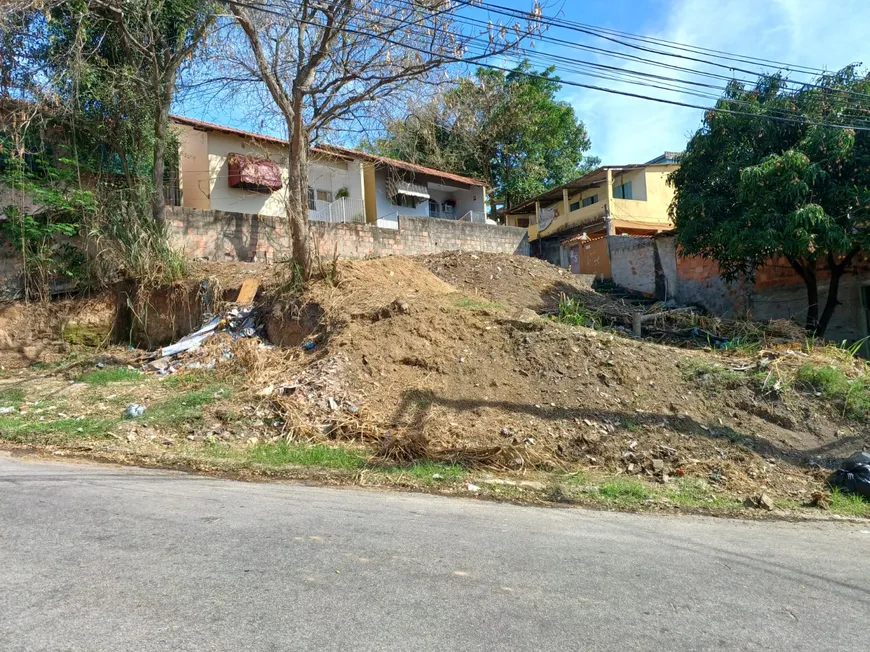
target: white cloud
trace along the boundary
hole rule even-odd
[[[870,3],[854,1],[831,3],[824,0],[732,0],[728,2],[705,0],[680,0],[660,5],[668,11],[664,17],[651,16],[646,25],[625,26],[620,29],[654,37],[742,55],[831,70],[859,61],[870,63],[870,43],[863,32],[870,19]],[[635,163],[651,159],[666,150],[680,150],[702,121],[702,111],[565,86],[564,97],[572,102],[589,129],[595,154],[608,164]],[[707,106],[715,101],[711,98],[701,98],[616,82],[581,78],[574,73],[563,73],[564,78],[627,91]],[[635,52],[635,54],[694,69],[750,77],[743,73],[709,67],[695,62]],[[600,62],[676,77],[690,77],[687,73],[654,68],[600,56]],[[761,65],[732,62],[735,67],[757,71]],[[690,78],[722,86],[724,80]],[[604,40],[593,44],[600,47]]]

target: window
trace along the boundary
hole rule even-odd
[[[518,227],[527,228],[529,225],[529,218],[516,218],[516,226]]]
[[[308,187],[308,205],[310,210],[317,210],[315,199],[315,193],[314,188]]]
[[[570,204],[569,208],[571,212],[578,210],[581,206],[580,202],[574,202]],[[585,202],[583,205],[586,206]]]
[[[631,181],[622,184],[614,187],[614,198],[625,199],[632,199],[632,192]]]
[[[332,192],[327,190],[318,189],[316,192],[316,197],[318,201],[322,201],[332,203]]]
[[[404,194],[400,194],[391,198],[391,203],[396,206],[412,208],[416,208],[416,202],[415,198]]]
[[[582,206],[584,207],[589,206],[598,202],[598,194],[593,195],[582,199]]]

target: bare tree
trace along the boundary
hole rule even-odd
[[[538,31],[539,5],[524,25],[494,26],[480,30],[457,18],[458,7],[471,3],[437,0],[272,0],[266,4],[247,0],[225,0],[249,44],[251,56],[231,54],[248,73],[265,85],[285,123],[289,144],[287,211],[293,246],[293,258],[308,279],[312,266],[307,227],[308,148],[319,135],[360,121],[367,111],[381,103],[395,100],[417,83],[434,79],[434,73],[448,64],[473,62],[508,51],[522,39]]]

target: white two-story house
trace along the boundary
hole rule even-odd
[[[485,183],[476,179],[345,148],[325,145],[312,148],[309,166],[309,219],[334,222],[364,222],[397,229],[399,215],[419,216],[484,223],[487,197]],[[170,175],[167,191],[168,202],[179,206],[282,217],[286,215],[287,169],[288,143],[282,139],[173,115],[172,121],[179,140],[180,157],[177,174]]]

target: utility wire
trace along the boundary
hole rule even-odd
[[[853,129],[857,131],[870,131],[870,126],[862,126],[815,121],[776,115],[705,106],[663,98],[655,97],[560,78],[560,83],[570,86],[670,105],[734,115],[740,115],[767,119],[789,123],[823,127]],[[401,48],[439,58],[446,62],[469,64],[468,60],[445,53],[438,53],[406,43],[393,40],[379,34],[347,27],[336,26],[332,29],[368,38],[374,38]],[[288,16],[280,11],[276,11],[262,4],[256,5],[236,0],[223,0],[228,4],[261,11],[293,20],[298,23],[323,28],[322,24]],[[540,74],[518,71],[481,61],[474,61],[474,65],[508,73],[512,72],[530,77],[553,80]],[[729,102],[734,100],[723,100]]]

